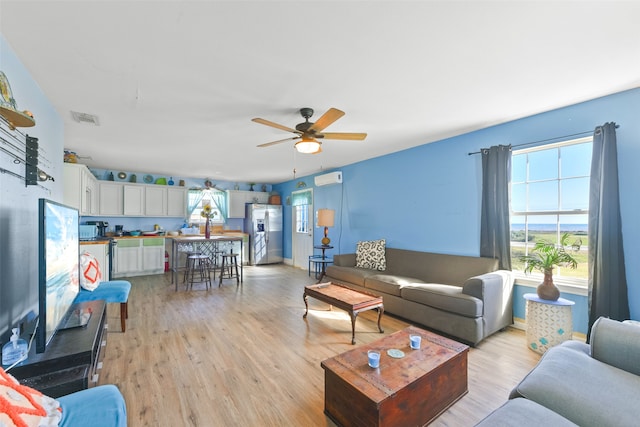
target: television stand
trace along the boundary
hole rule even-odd
[[[86,327],[59,330],[53,337],[44,353],[36,353],[34,344],[31,349],[28,358],[22,365],[11,368],[10,372],[20,383],[36,389],[47,395],[55,398],[97,385],[107,340],[106,303],[102,300],[79,303],[72,305],[70,310],[79,310],[92,313]]]

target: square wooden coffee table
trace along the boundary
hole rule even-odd
[[[370,343],[323,361],[321,365],[325,372],[325,413],[339,426],[423,426],[433,420],[468,392],[467,381],[467,362],[468,346],[416,327],[412,326]],[[368,350],[380,350],[380,366],[376,369],[368,367]],[[409,337],[412,333],[422,337],[421,349],[414,350],[409,347]],[[388,350],[394,350],[395,358],[389,354]],[[398,351],[404,353],[404,357],[398,358]]]
[[[308,303],[307,298],[312,297],[318,300],[339,308],[348,312],[351,318],[352,328],[352,344],[355,344],[355,324],[358,313],[375,308],[378,312],[378,318],[377,322],[380,333],[384,332],[380,324],[382,315],[384,311],[383,301],[382,297],[362,291],[357,291],[344,286],[328,282],[306,286],[303,295],[306,308],[303,318],[306,318],[308,313]]]

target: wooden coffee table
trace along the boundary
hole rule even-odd
[[[380,324],[384,309],[382,297],[361,291],[357,291],[344,286],[328,282],[324,283],[306,286],[303,296],[306,308],[303,318],[306,318],[308,313],[308,303],[307,298],[312,297],[318,300],[326,303],[348,312],[351,318],[352,330],[352,344],[355,344],[355,324],[358,313],[375,308],[378,312],[378,318],[377,323],[380,334],[384,332]]]
[[[324,361],[320,364],[325,372],[325,414],[340,426],[423,426],[433,420],[468,392],[467,383],[467,360],[468,346],[412,326]],[[368,350],[380,350],[380,367],[376,369],[368,367]],[[409,334],[419,334],[422,338],[421,348],[413,351],[409,346]],[[391,349],[399,350],[405,354],[403,358],[393,358],[386,352]]]

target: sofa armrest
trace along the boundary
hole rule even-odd
[[[640,376],[640,365],[637,360],[640,356],[640,326],[616,321],[608,318],[600,317],[593,325],[591,329],[590,341],[591,349],[591,356],[595,359],[607,364],[634,374]]]
[[[355,267],[356,263],[356,254],[354,253],[352,254],[346,254],[334,255],[333,258],[333,264],[337,266],[348,267]]]
[[[514,279],[512,272],[505,270],[499,270],[469,278],[463,285],[462,293],[479,299],[483,301],[483,311],[484,331],[483,336],[487,336],[513,323],[512,304],[512,294]]]
[[[469,278],[463,285],[463,294],[469,295],[485,301],[488,297],[493,299],[498,298],[503,299],[503,295],[510,295],[512,290],[514,279],[512,273],[506,270],[498,270],[498,271],[487,273]]]

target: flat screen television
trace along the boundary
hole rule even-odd
[[[77,209],[49,200],[40,198],[39,203],[39,324],[36,330],[36,352],[41,353],[45,351],[46,347],[59,329],[64,328],[65,323],[68,319],[70,308],[79,291],[80,268],[79,263],[79,213]]]

